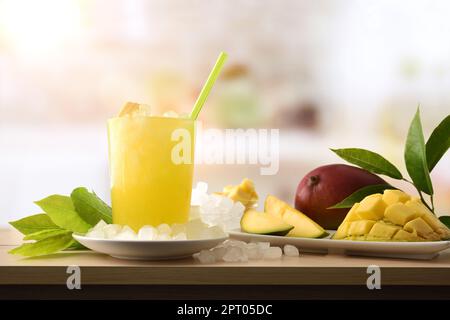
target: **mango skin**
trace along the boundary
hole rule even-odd
[[[349,208],[337,209],[328,209],[332,206],[340,202],[356,191],[364,187],[371,185],[386,184],[387,182],[378,176],[358,167],[342,164],[332,164],[319,167],[306,174],[303,179],[299,182],[296,192],[295,201],[295,209],[303,213],[319,224],[325,229],[336,230],[349,212]]]
[[[374,194],[365,198],[359,203],[354,204],[335,234],[332,239],[368,241],[434,241],[450,239],[450,229],[445,226],[435,215],[426,208],[418,198],[413,198],[407,194],[399,190],[385,190],[383,194]]]

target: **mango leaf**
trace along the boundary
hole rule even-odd
[[[16,221],[8,222],[20,232],[25,235],[30,234],[49,229],[54,229],[58,227],[50,218],[46,213],[40,213],[42,214],[37,214],[26,217]]]
[[[440,215],[439,220],[449,228],[450,228],[450,216],[441,216]]]
[[[377,193],[382,193],[384,190],[389,189],[396,189],[396,188],[388,184],[380,184],[376,185],[370,185],[362,188],[356,191],[350,195],[340,202],[327,209],[349,208],[351,208],[355,203],[359,202],[365,198],[367,196]]]
[[[33,233],[28,234],[22,239],[25,240],[41,240],[50,237],[67,232],[68,231],[60,228],[55,228],[57,229],[49,229],[40,231]]]
[[[427,161],[429,172],[431,172],[435,166],[450,147],[450,115],[448,115],[433,131],[428,140],[426,144],[426,151]]]
[[[83,220],[75,210],[74,206],[70,197],[59,195],[52,195],[39,201],[35,202],[42,210],[44,210],[55,224],[61,228],[80,233],[85,233],[92,227]]]
[[[405,147],[404,157],[407,170],[415,186],[420,190],[430,195],[433,195],[433,188],[429,172],[427,161],[426,151],[420,116],[419,107],[411,123],[406,140]]]
[[[26,243],[20,246],[9,251],[9,253],[21,255],[30,257],[33,256],[39,256],[51,254],[65,249],[71,246],[73,242],[72,233],[69,231],[65,231],[67,232],[48,237],[33,243]]]
[[[342,149],[330,149],[335,153],[343,159],[362,168],[374,173],[381,174],[388,176],[395,179],[402,179],[402,175],[400,171],[390,162],[386,159],[380,155],[374,152],[368,150],[357,148],[346,148]]]
[[[87,222],[92,225],[96,225],[100,220],[104,220],[108,224],[112,223],[112,212],[111,208],[97,196],[94,192],[89,192],[85,187],[80,187],[73,190],[71,194],[71,198],[75,208],[80,217]]]

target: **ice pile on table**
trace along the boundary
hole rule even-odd
[[[271,246],[269,242],[253,242],[247,243],[243,241],[233,240],[226,240],[225,242],[209,250],[203,250],[193,255],[193,257],[201,263],[208,264],[220,261],[229,262],[246,262],[250,260],[274,260],[279,259],[284,255],[292,257],[299,257],[299,250],[294,245],[285,245],[282,251],[281,247]]]

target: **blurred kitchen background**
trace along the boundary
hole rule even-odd
[[[226,184],[237,183],[244,177],[254,178],[258,192],[263,196],[270,192],[292,202],[296,186],[305,173],[322,164],[341,162],[328,147],[361,147],[378,151],[403,169],[403,146],[408,126],[419,102],[426,136],[450,111],[450,1],[388,0],[281,0],[0,0],[0,224],[39,211],[32,202],[54,193],[68,194],[73,188],[81,185],[92,189],[109,201],[106,119],[115,115],[127,100],[148,103],[158,114],[168,110],[188,113],[220,50],[228,52],[229,56],[226,66],[201,115],[205,127],[280,128],[280,172],[274,176],[260,176],[258,165],[235,166],[203,165],[196,167],[196,180],[209,182],[211,190],[219,190]],[[433,172],[437,206],[440,212],[450,213],[450,156],[446,155]]]

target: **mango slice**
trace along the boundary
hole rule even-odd
[[[295,227],[286,235],[289,237],[294,237],[317,238],[323,237],[329,234],[319,225],[307,216],[301,212],[290,206],[285,202],[272,195],[268,195],[266,199],[264,208],[266,212],[276,217],[281,219],[288,224]]]
[[[257,234],[278,235],[286,235],[290,230],[294,228],[292,225],[286,223],[280,218],[272,215],[265,212],[259,212],[252,209],[245,212],[241,220],[241,229],[245,232]]]
[[[450,239],[450,229],[443,224],[418,198],[414,198],[399,190],[385,190],[383,194],[377,194],[371,195],[365,198],[359,203],[355,203],[334,235],[332,239],[355,240],[380,241],[433,241]]]

